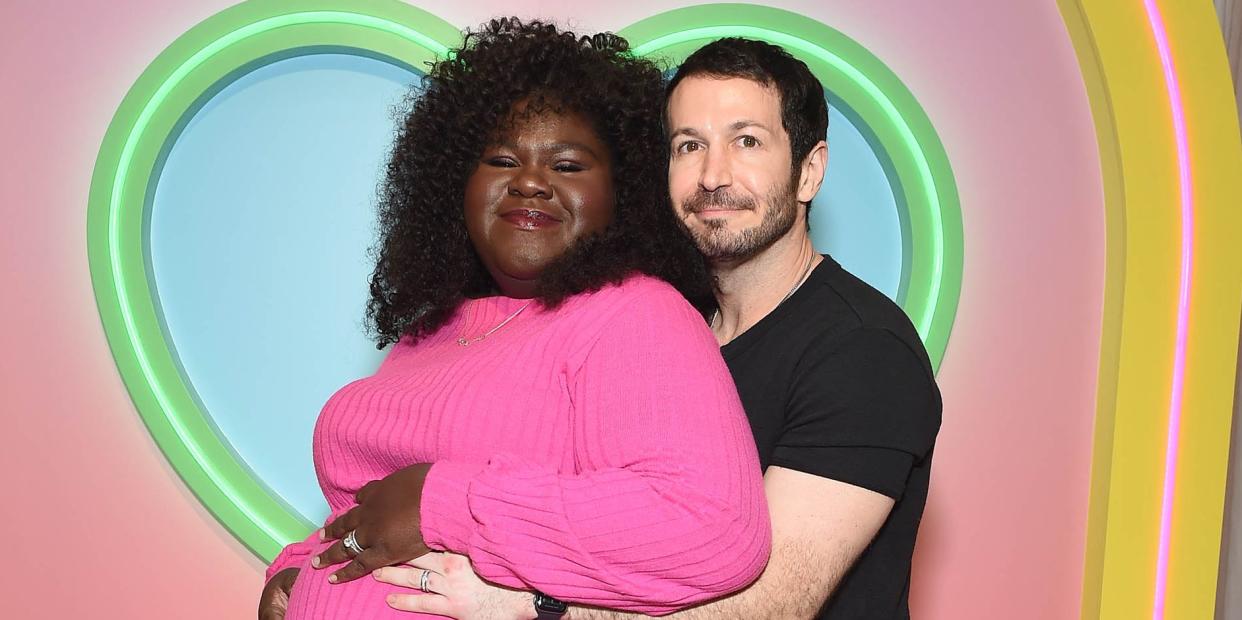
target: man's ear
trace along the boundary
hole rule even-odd
[[[796,200],[800,203],[809,203],[819,190],[823,182],[828,156],[828,149],[825,141],[821,140],[809,152],[802,162],[796,196]]]

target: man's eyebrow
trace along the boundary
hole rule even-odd
[[[700,135],[696,129],[689,127],[680,127],[671,133],[669,137],[670,140],[679,136],[699,137]]]
[[[774,132],[766,125],[758,121],[746,119],[742,119],[731,123],[728,127],[730,131],[738,131],[745,128],[754,127],[761,129],[770,133]],[[669,137],[670,140],[679,136],[700,137],[701,134],[695,129],[690,127],[681,127],[671,133]]]
[[[771,133],[772,130],[763,123],[753,120],[744,119],[733,122],[729,126],[729,128],[734,131],[740,130],[745,128],[754,127],[762,129]]]

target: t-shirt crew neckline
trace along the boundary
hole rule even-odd
[[[804,283],[787,299],[748,329],[720,347],[722,355],[726,357],[740,353],[762,339],[763,334],[787,318],[794,311],[793,309],[805,302],[809,294],[808,289],[824,280],[832,273],[840,269],[840,265],[828,254],[820,254],[823,259],[811,272]]]

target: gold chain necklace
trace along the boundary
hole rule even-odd
[[[466,347],[483,340],[503,327],[515,318],[533,302],[528,302],[511,314],[497,325],[485,333],[474,338],[470,339],[464,336],[458,338],[456,342],[462,347]]]
[[[772,308],[774,310],[790,298],[805,282],[809,277],[816,255],[812,254],[806,264],[802,273],[793,286],[779,302]],[[708,326],[714,330],[716,320],[719,314],[719,307],[714,311]]]

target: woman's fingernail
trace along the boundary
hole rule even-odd
[[[318,530],[318,537],[321,541],[325,539],[326,534],[325,530],[322,528]]]
[[[337,575],[333,574],[328,577],[328,581],[331,583],[337,583],[338,579]]]
[[[316,568],[320,568],[321,561],[319,557],[314,557],[311,561],[311,565]]]

